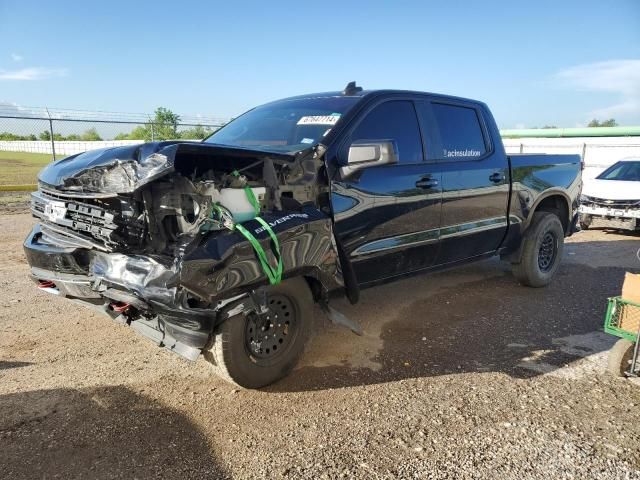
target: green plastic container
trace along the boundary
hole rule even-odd
[[[608,305],[605,319],[604,328],[605,332],[630,341],[635,343],[638,339],[638,332],[640,328],[640,304],[625,300],[620,297],[613,297],[608,299]]]

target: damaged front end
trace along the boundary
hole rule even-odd
[[[88,152],[53,163],[40,173],[39,190],[32,195],[32,214],[40,220],[23,244],[34,278],[41,289],[90,305],[131,326],[156,342],[194,361],[217,326],[229,316],[229,311],[259,309],[260,290],[269,282],[252,243],[236,229],[231,229],[211,218],[214,209],[238,193],[234,190],[241,187],[255,192],[261,217],[277,237],[283,278],[301,276],[307,279],[317,300],[326,305],[330,292],[344,287],[329,211],[327,189],[319,146],[293,154],[272,153],[200,143],[159,142]],[[274,260],[272,240],[262,223],[252,218],[244,219],[239,209],[230,213],[259,243],[270,261]]]

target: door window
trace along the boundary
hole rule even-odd
[[[462,106],[438,103],[432,103],[433,116],[439,132],[441,152],[435,152],[436,158],[451,161],[464,161],[473,160],[484,155],[487,151],[483,133],[476,109]]]
[[[366,140],[372,141],[377,140],[394,140],[398,149],[398,159],[400,163],[414,163],[423,161],[423,155],[421,138],[415,110],[412,101],[388,101],[373,108],[354,130],[351,136],[351,142]]]

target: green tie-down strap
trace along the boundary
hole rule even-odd
[[[217,204],[212,205],[211,214],[212,218],[217,213],[220,219],[220,223],[231,230],[237,229],[251,244],[255,251],[262,268],[269,280],[270,284],[274,285],[280,283],[283,270],[282,258],[281,256],[279,242],[276,235],[269,224],[265,220],[258,216],[260,212],[260,206],[252,190],[249,186],[245,186],[244,189],[248,200],[255,210],[255,220],[259,222],[270,237],[273,245],[273,252],[277,262],[275,268],[270,264],[266,253],[259,242],[254,235],[239,223],[235,223],[230,219],[230,215],[224,217],[222,208]],[[234,170],[233,175],[238,176],[238,172]]]
[[[257,219],[260,212],[260,206],[254,194],[252,189],[248,186],[245,186],[244,189],[248,200],[254,208],[256,217]]]
[[[259,216],[254,219],[261,224],[268,233],[273,244],[273,251],[278,263],[275,268],[269,263],[267,256],[259,241],[254,237],[255,236],[240,224],[236,224],[235,227],[252,245],[257,255],[263,270],[269,279],[270,284],[274,285],[280,283],[283,270],[283,266],[279,243],[277,237],[267,222]]]
[[[260,213],[260,206],[254,194],[252,189],[247,185],[242,188],[244,188],[245,193],[249,202],[253,206],[255,213],[256,218]],[[232,172],[232,176],[238,177],[240,176],[239,172],[236,170]]]

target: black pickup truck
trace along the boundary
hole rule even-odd
[[[262,387],[290,373],[301,355],[310,327],[313,303],[318,302],[331,320],[359,332],[359,326],[329,305],[334,295],[346,295],[351,302],[358,302],[360,289],[421,272],[431,271],[499,255],[513,264],[514,275],[524,286],[547,286],[558,269],[565,237],[574,232],[581,184],[581,158],[577,155],[506,155],[496,124],[486,104],[471,100],[419,92],[388,90],[364,91],[352,82],[344,91],[305,95],[272,102],[246,112],[201,142],[166,141],[84,152],[50,164],[39,174],[39,190],[32,195],[32,214],[40,220],[23,244],[37,287],[92,307],[131,327],[164,347],[194,361],[201,353],[226,379],[248,388]]]

